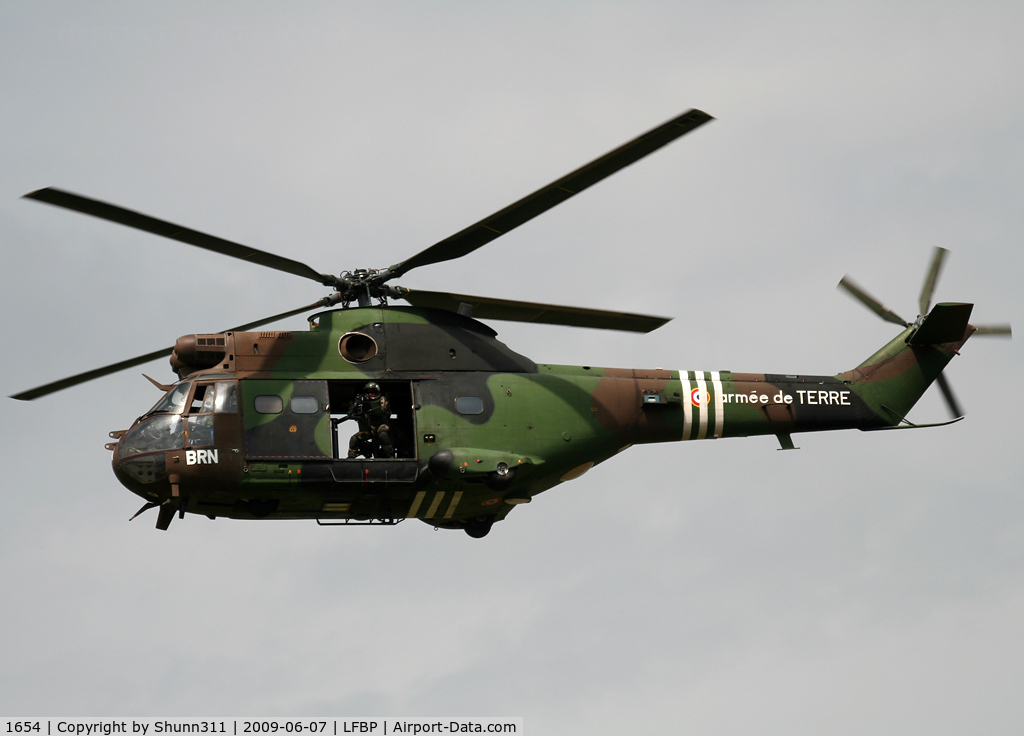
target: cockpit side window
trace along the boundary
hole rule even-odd
[[[222,381],[217,383],[197,384],[190,406],[186,429],[189,447],[202,447],[214,445],[214,413],[237,412],[237,402],[234,382]]]
[[[217,383],[216,396],[214,404],[214,411],[217,413],[235,413],[238,411],[237,400],[237,385],[233,382],[226,381]]]
[[[165,413],[180,414],[184,411],[185,403],[192,385],[189,381],[175,386],[146,414]]]
[[[200,447],[209,446],[214,444],[213,414],[189,415],[186,432],[188,439],[188,443],[190,447]]]
[[[207,387],[206,394],[204,398],[201,410],[202,413],[212,413],[214,409],[214,403],[216,391],[219,384],[214,384]]]
[[[199,414],[202,410],[204,399],[207,393],[212,393],[213,385],[207,384],[198,384],[193,395],[189,411],[190,414]]]

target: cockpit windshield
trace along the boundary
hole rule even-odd
[[[191,382],[184,382],[173,387],[146,415],[158,413],[181,414],[185,408],[185,402],[188,396],[191,386]]]
[[[118,458],[123,459],[133,455],[180,449],[184,448],[185,436],[182,416],[166,415],[150,417],[142,421],[123,437],[119,444]]]

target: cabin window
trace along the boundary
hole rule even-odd
[[[484,410],[484,404],[482,398],[474,396],[458,396],[455,400],[456,411],[461,414],[468,415],[475,415],[482,414]]]
[[[290,401],[290,408],[293,413],[300,414],[316,414],[319,410],[319,401],[315,396],[303,395],[294,395]]]
[[[254,398],[254,407],[256,412],[262,414],[280,414],[283,410],[283,401],[282,397],[274,395],[261,395]]]

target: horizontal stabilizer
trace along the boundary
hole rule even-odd
[[[931,345],[962,341],[966,333],[973,305],[969,303],[938,303],[931,311],[917,330],[908,338],[907,343],[911,345]]]

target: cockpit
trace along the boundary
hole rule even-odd
[[[117,448],[116,463],[128,476],[141,483],[152,483],[166,477],[166,452],[192,447],[210,447],[214,445],[214,417],[218,414],[238,412],[237,387],[235,381],[184,381],[176,384],[142,417],[140,422],[122,437]]]

